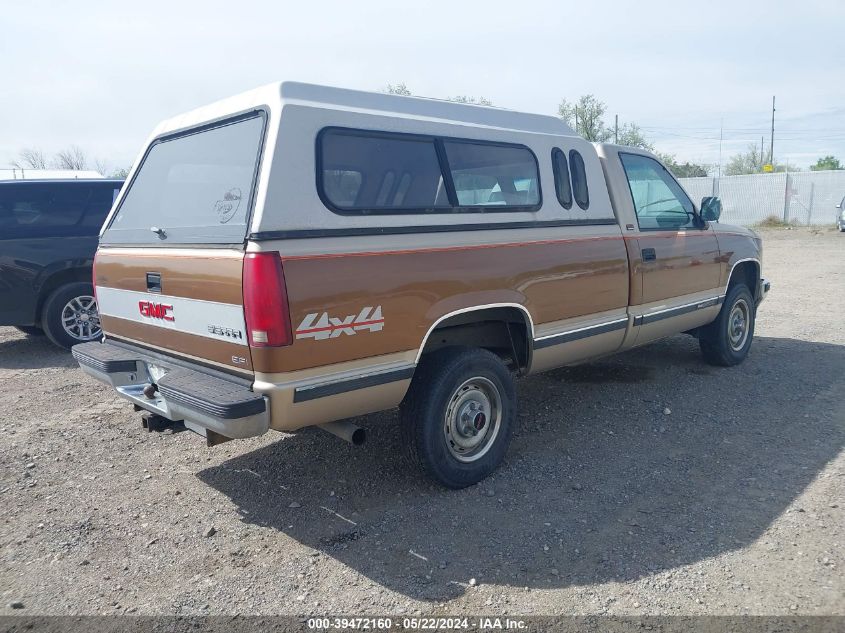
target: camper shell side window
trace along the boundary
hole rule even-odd
[[[570,174],[565,152],[556,146],[552,151],[552,164],[554,173],[556,193],[558,200],[563,208],[567,210],[571,209],[572,205],[572,189],[570,181]]]
[[[573,149],[569,153],[569,157],[572,180],[572,186],[574,198],[579,207],[583,210],[589,209],[589,193],[587,181],[585,164],[583,158],[579,152]]]
[[[317,187],[320,198],[330,210],[345,215],[529,212],[538,210],[542,202],[538,162],[533,152],[524,145],[458,138],[330,127],[319,131],[316,145]]]

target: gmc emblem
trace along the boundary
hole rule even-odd
[[[162,304],[146,301],[139,301],[139,310],[141,315],[145,317],[154,318],[172,322],[175,320],[174,316],[170,313],[173,309],[173,306],[168,304]]]

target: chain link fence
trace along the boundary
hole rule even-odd
[[[682,178],[678,180],[697,203],[704,196],[720,196],[723,208],[721,221],[728,224],[754,225],[771,218],[788,223],[803,225],[825,225],[835,223],[837,215],[836,205],[845,198],[845,170],[835,170],[729,176],[721,177]]]

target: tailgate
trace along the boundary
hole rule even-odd
[[[263,142],[266,115],[259,110],[152,140],[105,224],[95,262],[95,283],[102,325],[106,336],[133,342],[167,353],[178,354],[238,373],[252,374],[243,304],[242,280],[246,234],[252,210]]]
[[[168,353],[173,353],[240,373],[252,372],[243,307],[242,279],[243,251],[231,249],[159,249],[101,247],[96,256],[95,281],[102,326],[107,337],[125,340]]]

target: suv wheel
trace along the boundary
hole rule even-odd
[[[55,344],[68,349],[76,344],[99,339],[102,335],[96,300],[92,284],[84,282],[75,282],[60,287],[51,293],[44,303],[41,324],[48,338]]]
[[[431,477],[446,487],[456,489],[474,484],[491,474],[501,463],[509,445],[516,416],[516,397],[513,377],[499,357],[483,349],[449,348],[434,353],[424,358],[417,369],[409,391],[400,408],[404,444],[411,460],[417,464]]]
[[[730,289],[719,314],[714,322],[702,329],[699,339],[699,344],[706,362],[719,366],[733,366],[743,361],[747,355],[751,345],[754,333],[756,310],[755,304],[750,291],[745,284],[737,284]]]

